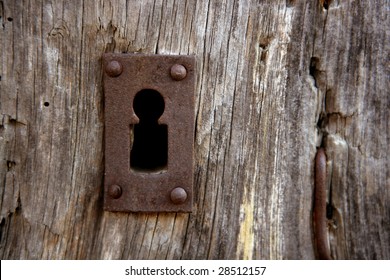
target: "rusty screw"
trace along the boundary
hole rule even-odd
[[[172,190],[170,195],[171,201],[175,204],[181,204],[185,202],[187,198],[187,194],[185,190],[183,188],[179,187],[176,188]]]
[[[185,67],[183,65],[179,64],[172,65],[170,73],[172,78],[177,81],[183,80],[187,75],[187,71]]]
[[[116,185],[111,185],[108,190],[108,192],[109,196],[115,199],[119,198],[122,194],[122,190],[120,186]]]
[[[122,65],[117,61],[116,60],[112,60],[106,65],[105,70],[108,75],[112,77],[116,77],[120,75],[122,73],[123,69]]]

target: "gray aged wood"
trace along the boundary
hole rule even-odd
[[[331,176],[333,215],[330,221],[330,241],[332,256],[337,259],[390,259],[390,170],[388,153],[390,132],[389,115],[390,100],[389,93],[389,4],[386,0],[330,1],[271,0],[267,1],[181,1],[165,0],[123,1],[0,0],[0,161],[0,195],[1,199],[0,258],[6,259],[315,259],[312,226],[314,158],[318,145],[326,148]],[[195,54],[197,58],[194,205],[193,214],[133,214],[103,212],[102,207],[104,106],[103,102],[101,54],[105,52],[135,52],[151,54]]]

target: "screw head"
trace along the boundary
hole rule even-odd
[[[171,201],[175,204],[181,204],[185,202],[187,198],[187,194],[185,190],[183,188],[179,187],[176,188],[172,190],[170,195]]]
[[[106,65],[105,70],[108,75],[112,77],[116,77],[120,75],[122,73],[123,69],[122,65],[117,61],[116,60],[112,60]]]
[[[115,199],[119,198],[122,194],[122,190],[120,186],[116,185],[113,185],[109,186],[108,192],[109,196]]]
[[[185,67],[183,65],[179,64],[176,64],[172,66],[170,72],[172,78],[177,81],[183,80],[187,75],[187,71]]]

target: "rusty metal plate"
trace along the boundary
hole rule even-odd
[[[192,209],[193,191],[194,96],[195,70],[195,56],[120,54],[107,53],[103,55],[105,110],[105,167],[104,190],[104,209],[110,211],[141,212],[190,212]]]

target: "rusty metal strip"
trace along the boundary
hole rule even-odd
[[[327,193],[326,188],[327,187],[326,180],[326,157],[325,152],[323,148],[319,148],[316,155],[315,162],[315,182],[314,205],[314,209],[313,218],[316,247],[318,258],[324,260],[332,260],[330,253],[328,233],[327,224],[328,223],[326,215],[326,197]]]
[[[104,209],[110,211],[143,212],[188,212],[192,211],[193,189],[194,103],[195,68],[195,56],[177,55],[112,54],[108,53],[103,55],[105,110],[105,176]],[[140,127],[143,121],[136,109],[142,111],[145,106],[153,116],[153,129],[166,135],[163,141],[159,141],[157,137],[145,137],[139,141],[133,140],[141,133]],[[144,167],[149,164],[148,159],[160,153],[161,150],[155,151],[162,143],[167,149],[162,152],[161,165],[158,161],[158,167]],[[155,96],[163,108],[158,109],[149,106]],[[154,143],[137,151],[146,142]],[[162,115],[155,116],[160,109]],[[137,107],[137,102],[141,102],[141,107]],[[149,120],[144,118],[144,124]],[[139,162],[135,166],[136,158]]]

